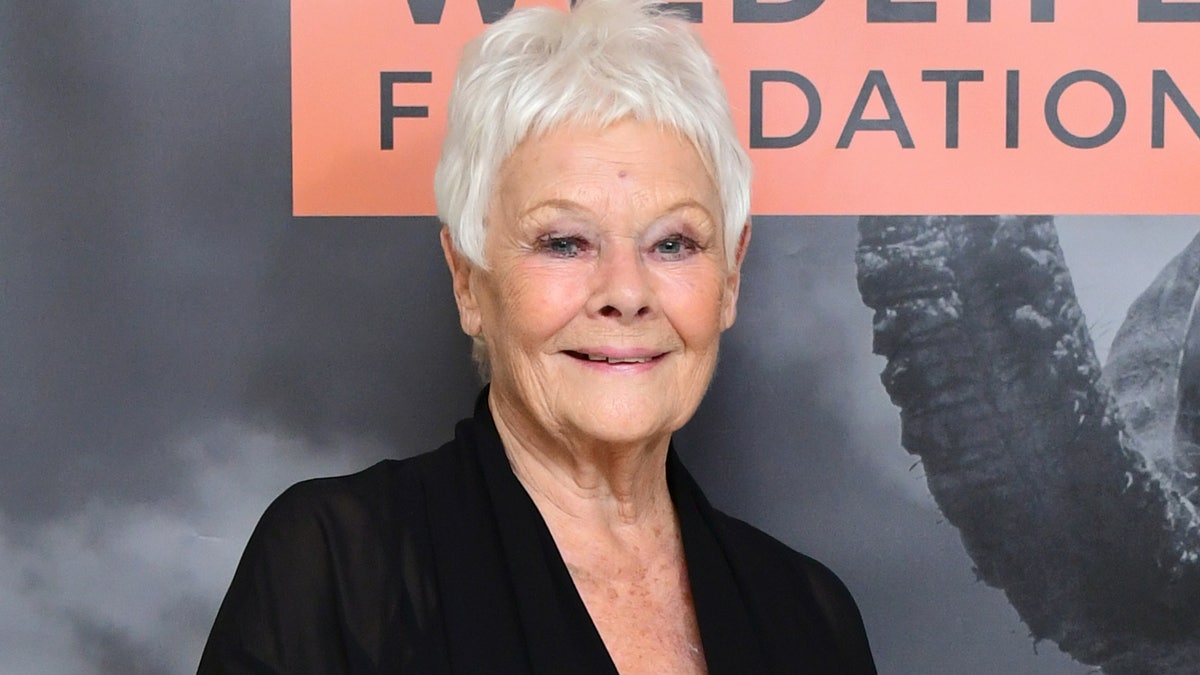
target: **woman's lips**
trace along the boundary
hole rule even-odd
[[[643,364],[653,362],[664,356],[666,352],[661,352],[645,350],[608,350],[600,349],[590,350],[564,350],[565,354],[579,360],[597,363],[605,363],[613,365],[626,364]]]

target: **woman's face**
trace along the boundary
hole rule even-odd
[[[707,387],[716,362],[720,333],[735,321],[742,243],[731,266],[724,249],[720,197],[695,148],[684,138],[650,123],[623,121],[607,127],[564,127],[522,143],[502,166],[487,217],[486,272],[449,252],[463,329],[486,340],[490,355],[493,409],[515,432],[568,439],[622,442],[656,439],[679,428],[693,413]]]

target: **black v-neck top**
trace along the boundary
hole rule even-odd
[[[455,439],[433,452],[404,460],[387,460],[354,475],[305,481],[286,490],[266,511],[250,539],[213,626],[199,666],[199,673],[354,673],[457,674],[512,673],[612,675],[617,672],[537,508],[511,470],[483,396],[473,418],[457,424]],[[867,674],[876,672],[859,612],[845,586],[826,567],[711,507],[672,449],[666,466],[669,488],[678,516],[703,649],[711,675],[784,673]]]

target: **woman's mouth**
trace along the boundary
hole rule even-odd
[[[564,353],[576,359],[592,362],[605,362],[609,364],[635,364],[648,363],[662,357],[664,353],[626,354],[569,350],[564,350]]]

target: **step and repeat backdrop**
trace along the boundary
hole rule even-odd
[[[671,3],[695,22],[718,63],[755,168],[754,227],[737,325],[726,334],[716,380],[695,419],[677,437],[684,459],[714,503],[835,568],[858,598],[882,673],[988,673],[1191,672],[1200,652],[1200,482],[1200,330],[1191,331],[1200,275],[1200,68],[1200,3],[1162,0],[1065,1],[710,0]],[[436,448],[469,411],[479,386],[458,321],[438,242],[431,184],[455,59],[466,40],[523,0],[392,0],[182,3],[49,0],[43,3],[0,2],[0,460],[0,672],[179,673],[193,671],[209,627],[256,517],[286,485]]]

